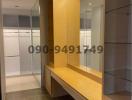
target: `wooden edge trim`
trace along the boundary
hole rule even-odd
[[[70,65],[67,65],[67,67],[73,70],[78,72],[83,75],[101,84],[103,83],[103,82],[102,78],[98,77],[98,76],[93,74],[90,72],[82,70],[81,68]]]

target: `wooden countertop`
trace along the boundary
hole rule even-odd
[[[50,68],[51,72],[56,75],[59,79],[63,80],[66,84],[76,91],[81,95],[89,100],[102,100],[102,85],[99,83],[79,73],[69,68],[65,67],[61,68]]]

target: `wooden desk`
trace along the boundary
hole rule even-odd
[[[99,83],[87,77],[86,77],[83,75],[69,68],[65,67],[61,68],[57,68],[51,69],[53,68],[48,69],[51,71],[51,77],[57,81],[72,97],[77,100],[102,100],[102,85]]]

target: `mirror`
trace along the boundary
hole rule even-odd
[[[74,48],[75,47],[81,50],[77,53],[77,52],[70,54],[68,54],[68,64],[74,66],[78,66],[87,70],[89,68],[94,69],[101,72],[103,64],[103,59],[104,45],[103,47],[104,41],[104,6],[104,0],[80,0],[80,30],[79,34],[77,34],[75,31],[74,34],[68,34],[67,38],[68,40],[68,44],[74,44]],[[78,36],[76,35],[80,35]],[[75,62],[76,60],[76,64]],[[74,29],[74,26],[73,27]]]

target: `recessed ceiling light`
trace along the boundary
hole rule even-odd
[[[15,7],[17,8],[21,6],[16,5]]]
[[[40,5],[39,7],[39,15],[40,13]]]
[[[89,6],[92,6],[92,3],[90,1]]]

